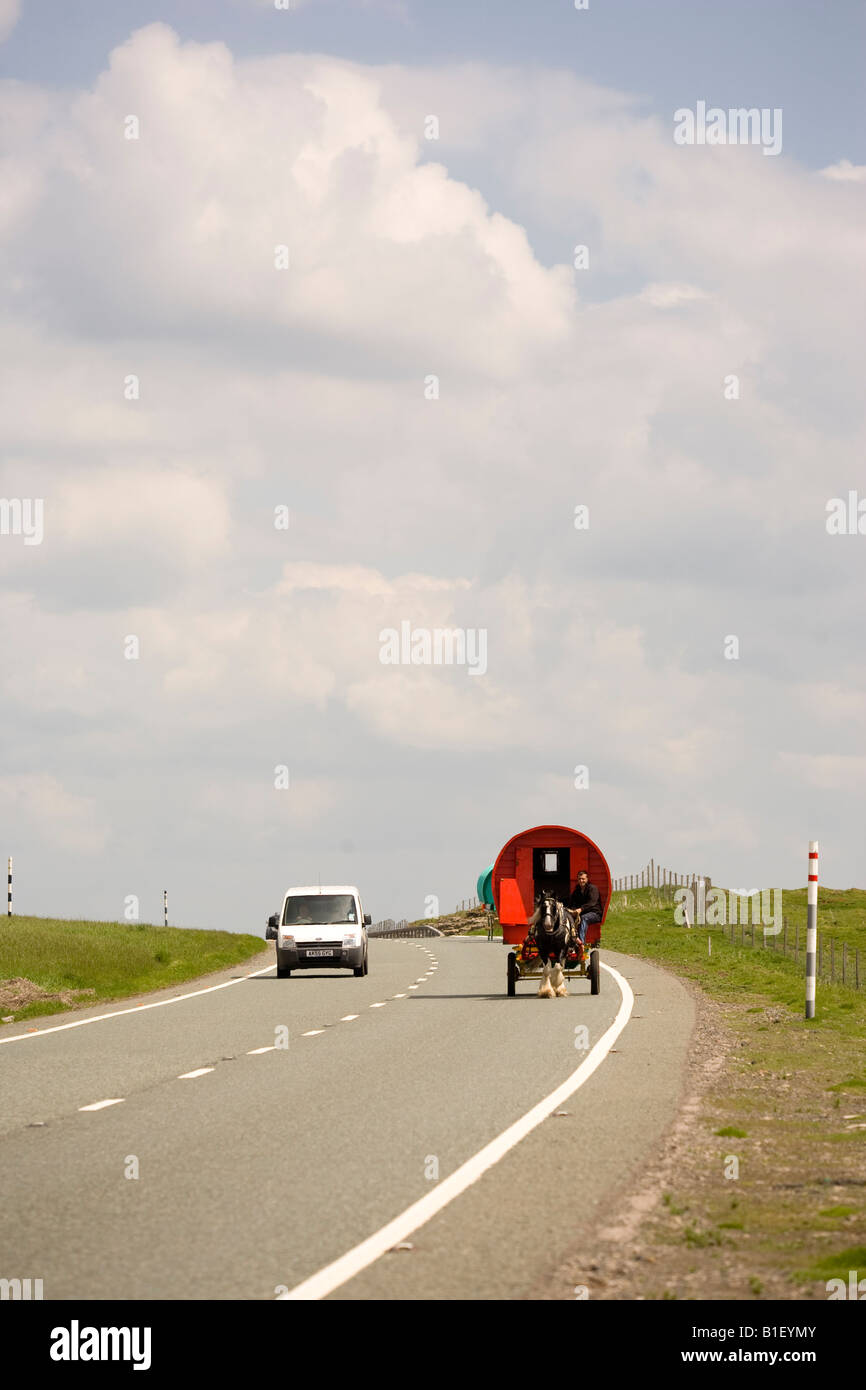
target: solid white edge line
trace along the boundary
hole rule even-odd
[[[621,1005],[613,1022],[577,1068],[563,1083],[443,1180],[435,1190],[411,1205],[386,1225],[342,1256],[287,1292],[277,1296],[277,1301],[313,1301],[325,1297],[373,1263],[397,1243],[405,1239],[466,1190],[591,1077],[601,1064],[628,1022],[634,1005],[634,995],[626,979],[613,966],[601,966],[616,982],[622,994]]]
[[[262,975],[275,968],[273,964],[269,966],[235,979],[220,984],[167,999],[139,1005],[86,1019],[36,1030],[32,1032],[0,1038],[0,1045],[22,1040],[26,1040],[120,1016],[137,1013],[171,1004],[236,985],[247,979]]]

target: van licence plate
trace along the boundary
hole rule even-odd
[[[305,953],[307,957],[332,957],[335,952],[331,949],[308,949]]]

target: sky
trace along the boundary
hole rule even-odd
[[[290,884],[356,882],[374,919],[453,910],[510,836],[535,823],[569,824],[592,837],[618,876],[655,862],[732,887],[802,885],[808,840],[820,840],[822,883],[864,887],[866,481],[862,388],[866,182],[862,86],[866,31],[862,4],[755,3],[421,4],[411,0],[311,0],[282,11],[264,0],[192,0],[171,4],[0,0],[0,256],[4,302],[0,388],[0,853],[14,856],[15,910],[64,917],[161,919],[164,889],[174,923],[259,932]],[[716,109],[724,140],[680,140],[682,114]],[[733,107],[764,112],[761,138],[737,140]],[[441,631],[459,633],[454,664],[429,659]]]

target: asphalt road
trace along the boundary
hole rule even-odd
[[[568,1000],[538,1000],[529,982],[510,1000],[505,996],[505,950],[482,939],[426,939],[371,942],[369,976],[305,972],[280,982],[270,973],[242,978],[272,960],[271,954],[217,977],[136,1001],[56,1016],[0,1030],[0,1278],[42,1278],[45,1299],[270,1299],[297,1286],[368,1238],[436,1187],[571,1076],[620,1013],[624,996],[606,972],[599,997],[574,980]],[[693,1019],[691,999],[677,980],[644,962],[603,952],[636,994],[631,1018],[588,1080],[486,1172],[407,1238],[412,1248],[385,1253],[327,1294],[332,1299],[522,1299],[586,1240],[595,1223],[609,1224],[617,1197],[675,1115]],[[163,1005],[160,1001],[232,979],[234,984]],[[63,1027],[124,1008],[111,1018]]]

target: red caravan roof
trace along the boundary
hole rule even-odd
[[[597,939],[609,905],[611,893],[611,877],[608,865],[598,846],[587,836],[571,828],[557,825],[542,825],[524,831],[512,837],[501,850],[494,864],[492,876],[492,891],[505,942],[514,944],[525,939],[527,921],[534,909],[535,885],[533,871],[533,852],[537,850],[567,850],[568,892],[575,886],[578,873],[584,869],[599,890],[604,907],[602,923],[588,928],[587,939]]]

